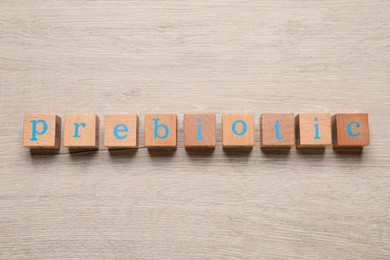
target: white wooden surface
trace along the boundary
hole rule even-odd
[[[194,1],[43,1],[1,0],[0,8],[0,259],[93,259],[97,258],[148,259],[390,259],[390,85],[390,0],[352,1],[341,0],[325,1],[200,0]],[[213,154],[188,154],[183,148],[182,113],[199,112],[228,112],[255,112],[257,119],[262,112],[369,112],[373,144],[360,155],[339,155],[329,149],[323,154],[302,154],[293,149],[289,155],[264,154],[260,151],[258,131],[255,148],[248,154],[227,154],[222,151],[219,125],[218,147]],[[104,147],[96,154],[70,155],[64,147],[58,156],[32,156],[21,144],[22,116],[32,112],[71,113],[98,113],[102,118],[105,113],[139,113],[142,130],[144,113],[163,112],[179,114],[179,149],[173,154],[150,154],[144,147],[135,153],[110,154]]]

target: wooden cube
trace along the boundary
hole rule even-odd
[[[24,114],[23,140],[23,146],[33,149],[60,149],[61,139],[61,118],[54,114]]]
[[[145,117],[145,147],[150,148],[164,148],[175,149],[177,146],[177,118],[176,114],[146,114]]]
[[[128,115],[123,114],[119,115],[106,115],[105,118],[104,141],[104,145],[109,148],[138,148],[138,116],[135,114]]]
[[[289,148],[295,145],[295,119],[293,113],[263,113],[260,118],[261,130],[261,148]]]
[[[64,118],[64,146],[75,149],[97,149],[99,146],[99,119],[97,115],[93,114],[67,114]]]
[[[193,148],[215,148],[216,144],[216,114],[184,114],[184,145],[186,149]]]
[[[252,148],[254,145],[254,114],[223,114],[222,118],[223,130],[222,128],[223,136],[223,148]]]
[[[331,128],[331,118],[329,113],[302,113],[297,116],[298,133],[297,138],[297,147],[302,148],[322,148],[330,145],[332,141]]]
[[[337,114],[332,117],[333,125],[333,147],[359,147],[368,146],[370,143],[369,122],[367,113],[362,113],[358,114]]]

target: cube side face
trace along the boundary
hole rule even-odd
[[[361,113],[359,114],[337,114],[334,116],[336,125],[335,129],[336,133],[335,135],[336,137],[333,144],[334,147],[359,147],[368,146],[370,143],[369,122],[367,113]]]
[[[23,131],[23,146],[33,149],[60,149],[61,139],[61,118],[54,114],[28,114],[24,116]]]
[[[146,114],[145,117],[145,147],[150,148],[177,148],[177,118],[176,114]]]
[[[56,135],[55,141],[55,145],[54,149],[60,149],[61,143],[61,127],[62,119],[58,116],[56,114],[56,120],[55,137]]]
[[[210,148],[215,148],[216,144],[216,114],[184,114],[184,146],[187,148],[203,148],[201,147]]]
[[[105,118],[104,143],[105,146],[109,148],[138,148],[138,117],[135,113],[130,115],[106,115]]]
[[[281,147],[279,148],[287,147],[291,147],[295,145],[295,119],[293,113],[285,113],[277,114],[267,113],[261,115],[260,121],[261,137],[261,147],[264,148]]]
[[[331,118],[330,114],[326,113],[306,113],[297,115],[298,121],[298,127],[299,131],[297,141],[297,147],[325,147],[331,145],[332,141],[331,122]]]
[[[222,122],[223,148],[250,148],[254,146],[254,114],[223,114],[222,118]]]
[[[99,137],[98,133],[99,127],[99,119],[97,115],[93,114],[69,114],[65,115],[64,122],[64,146],[71,148],[99,148]]]

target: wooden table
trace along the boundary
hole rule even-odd
[[[93,259],[97,258],[146,259],[390,259],[390,2],[377,0],[363,1],[263,1],[259,0],[237,1],[42,1],[6,0],[0,3],[0,259]],[[107,113],[137,113],[140,117],[141,147],[143,143],[143,118],[146,113],[179,113],[179,147],[175,153],[150,153],[144,147],[135,152],[109,153],[102,144],[99,152],[70,155],[64,147],[57,156],[33,156],[21,144],[22,120],[24,113],[96,113],[102,118]],[[263,153],[259,147],[258,118],[262,112],[369,112],[372,144],[361,155],[339,154],[330,149],[323,154],[303,154],[294,149],[287,155]],[[182,114],[191,112],[216,112],[218,119],[218,147],[212,154],[187,153],[183,148]],[[221,114],[225,112],[251,112],[256,114],[256,146],[251,153],[224,153],[221,147]]]

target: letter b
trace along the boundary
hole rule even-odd
[[[169,134],[169,130],[168,126],[164,124],[160,124],[158,123],[160,119],[161,118],[153,118],[154,126],[154,139],[166,139]],[[162,127],[164,130],[164,135],[159,135],[159,129]]]

